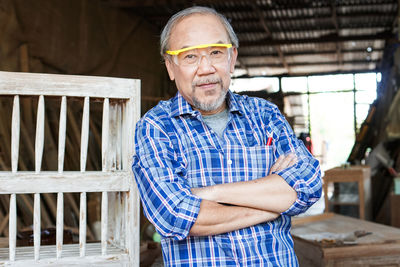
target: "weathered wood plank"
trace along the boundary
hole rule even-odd
[[[125,246],[121,242],[121,234],[122,236],[121,227],[121,223],[125,222],[124,217],[123,219],[124,215],[123,206],[120,204],[123,203],[123,202],[120,196],[122,192],[110,192],[112,193],[108,193],[108,237],[113,237],[112,238],[108,238],[109,242],[118,246],[122,247]]]
[[[107,98],[105,99],[104,100],[103,108],[102,129],[102,171],[108,171],[109,169],[108,161],[109,155],[108,156],[109,138],[109,99]]]
[[[139,252],[140,250],[139,246],[140,242],[140,222],[136,219],[140,217],[140,207],[138,190],[133,178],[131,179],[130,190],[129,194],[124,194],[126,207],[125,211],[127,216],[126,234],[130,237],[126,239],[126,246],[129,252],[131,262],[135,267],[140,265],[139,257],[140,258]],[[140,102],[134,100],[136,99],[140,99],[140,91],[136,91],[135,99],[131,98],[127,103],[126,117],[124,119],[124,124],[126,124],[125,133],[123,143],[128,149],[124,152],[128,155],[134,155],[134,139],[130,137],[129,133],[134,132],[135,127],[134,122],[138,120],[140,116]],[[130,169],[132,162],[132,157],[127,156],[123,165],[124,170]]]
[[[39,260],[40,256],[40,252],[41,234],[41,224],[40,201],[40,194],[35,192],[34,197],[34,215],[33,224],[34,244],[34,258],[36,261]]]
[[[110,107],[110,126],[109,141],[110,139],[109,146],[109,150],[108,167],[109,165],[111,170],[116,170],[117,168],[117,153],[118,147],[117,149],[118,144],[118,140],[117,138],[119,129],[118,126],[118,121],[117,114],[118,106],[114,102]]]
[[[17,225],[17,220],[16,199],[16,194],[11,194],[10,199],[9,220],[9,257],[10,261],[14,261],[15,260],[16,250],[16,245]]]
[[[116,127],[117,131],[116,138],[116,168],[117,170],[121,170],[122,166],[122,145],[123,147],[122,138],[122,130],[123,132],[122,125],[122,110],[121,105],[118,105],[117,107],[116,122],[117,120]]]
[[[87,210],[86,206],[87,200],[86,194],[87,193],[83,192],[80,195],[80,212],[79,231],[79,243],[80,253],[80,257],[84,257],[86,254],[86,239],[87,219]]]
[[[140,86],[140,80],[117,78],[86,76],[46,74],[8,72],[0,71],[0,94],[15,95],[37,95],[56,96],[87,97],[89,96],[95,98],[109,98],[128,99],[134,96],[135,92]]]
[[[58,172],[63,172],[64,161],[65,151],[66,130],[67,112],[67,100],[65,96],[63,96],[61,102],[60,112],[59,129],[58,151]]]
[[[84,100],[83,113],[82,117],[81,138],[81,143],[80,164],[80,170],[81,172],[85,172],[86,168],[87,158],[88,145],[89,135],[89,123],[90,105],[90,101],[89,97],[85,97]]]
[[[19,172],[15,173],[9,172],[0,172],[0,194],[10,194],[15,193],[19,194],[36,193],[47,193],[70,192],[101,192],[106,191],[110,192],[121,191],[128,191],[129,189],[130,180],[132,180],[132,174],[128,171],[119,171],[117,172],[86,172],[83,174],[79,172],[64,172],[61,174],[57,172],[43,172],[39,173],[29,172]]]
[[[131,190],[130,195],[132,195],[133,201],[132,206],[133,204],[132,223],[134,227],[132,230],[133,234],[131,242],[132,246],[131,256],[132,264],[139,266],[140,264],[140,221],[136,218],[140,218],[140,200],[138,188],[133,178],[131,181]],[[141,115],[140,110],[140,101],[136,101],[140,98],[141,93],[140,90],[136,90],[134,98],[131,98],[129,102],[131,106],[132,112],[132,118],[130,124],[130,131],[134,132],[135,126],[135,122],[139,120]],[[134,138],[130,138],[129,149],[129,155],[134,155]],[[132,156],[128,156],[129,163],[125,168],[130,169],[132,162]]]
[[[11,133],[12,131],[11,138],[11,168],[13,172],[16,172],[18,168],[19,149],[20,129],[20,105],[19,96],[17,95],[15,96],[14,97],[12,115],[12,120]]]
[[[108,232],[108,193],[106,192],[102,192],[101,217],[101,238],[102,250],[102,254],[103,256],[107,254],[107,250]]]
[[[64,216],[64,208],[63,193],[59,192],[57,195],[57,209],[56,228],[56,255],[57,259],[61,258],[62,253],[63,241],[63,236]]]
[[[39,97],[37,113],[36,131],[35,148],[35,170],[36,172],[40,172],[41,168],[44,144],[44,126],[45,114],[44,101],[44,97],[45,96],[41,95]]]
[[[113,102],[110,106],[109,117],[110,122],[109,147],[109,165],[112,171],[122,169],[121,158],[122,160],[122,145],[123,147],[122,133],[123,129],[122,124],[122,109],[120,103]],[[108,193],[108,242],[112,242],[112,243],[122,247],[126,245],[124,243],[125,233],[127,232],[121,232],[121,229],[126,229],[121,226],[126,224],[125,216],[124,201],[125,200],[120,198],[120,193],[119,192],[115,193]]]
[[[371,257],[375,256],[379,257],[388,256],[392,255],[400,257],[400,244],[395,242],[394,243],[380,244],[376,244],[360,245],[352,246],[350,250],[348,247],[340,247],[324,248],[324,259],[341,259],[345,258],[350,259],[354,258]]]
[[[0,261],[5,266],[18,266],[22,267],[31,266],[95,266],[132,266],[128,264],[129,260],[128,256],[124,250],[110,245],[107,256],[101,256],[101,243],[87,243],[87,254],[84,258],[79,258],[79,244],[70,244],[64,245],[63,257],[59,259],[56,259],[55,246],[41,246],[41,258],[37,261],[33,261],[33,247],[17,247],[17,254],[15,262],[7,261]],[[0,259],[8,258],[8,248],[0,248]]]

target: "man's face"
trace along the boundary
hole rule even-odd
[[[230,74],[233,73],[237,55],[237,51],[234,46],[230,52],[230,56],[226,61],[213,64],[205,56],[201,57],[199,64],[191,66],[182,66],[175,64],[173,60],[166,59],[165,63],[171,80],[175,80],[177,88],[182,95],[194,108],[199,110],[204,114],[213,114],[225,109],[225,96],[230,84]],[[228,35],[222,23],[214,15],[194,14],[182,20],[172,29],[169,44],[169,50],[176,50],[201,44],[230,43]]]

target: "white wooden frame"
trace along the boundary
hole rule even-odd
[[[137,189],[130,169],[134,146],[134,126],[140,115],[140,81],[132,79],[64,75],[0,72],[0,95],[9,95],[14,97],[13,104],[11,130],[11,172],[0,172],[0,194],[10,194],[9,225],[9,248],[0,249],[0,265],[9,266],[124,266],[139,266],[139,201]],[[30,96],[38,98],[35,145],[35,171],[29,172],[18,171],[20,127],[20,96]],[[64,163],[67,111],[67,102],[69,97],[80,97],[84,101],[81,134],[80,171],[64,172],[63,167]],[[58,171],[50,172],[41,170],[44,143],[45,99],[48,96],[61,98],[58,146]],[[86,171],[89,131],[90,98],[103,99],[102,148],[102,171],[94,172]],[[16,194],[34,194],[34,247],[16,247],[17,215]],[[63,245],[63,195],[67,192],[80,192],[80,213],[79,244]],[[40,246],[40,198],[42,193],[57,193],[56,246]],[[86,243],[86,192],[102,192],[101,217],[101,243]],[[109,100],[118,100],[111,104]]]

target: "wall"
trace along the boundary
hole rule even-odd
[[[0,71],[22,71],[21,54],[24,50],[20,48],[26,45],[28,54],[28,71],[33,72],[90,75],[120,77],[142,79],[142,96],[149,96],[156,99],[167,94],[163,91],[169,90],[168,79],[158,52],[159,34],[158,30],[143,19],[130,13],[108,5],[102,1],[92,0],[0,0]],[[145,101],[142,105],[143,112],[154,105],[156,101]]]

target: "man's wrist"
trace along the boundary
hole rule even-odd
[[[217,201],[216,196],[217,196],[216,193],[217,187],[215,186],[209,186],[204,188],[205,190],[205,194],[206,192],[205,197],[206,199],[212,201]]]
[[[211,201],[216,201],[216,195],[215,190],[216,192],[216,187],[214,186],[209,186],[205,187],[197,188],[192,188],[192,193],[197,196],[203,199],[205,199]]]

